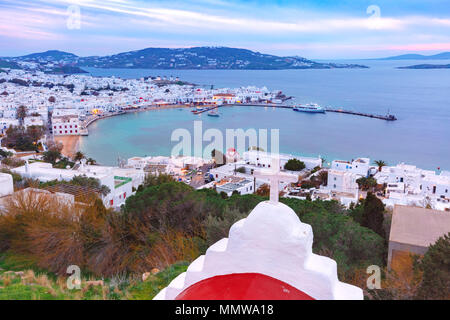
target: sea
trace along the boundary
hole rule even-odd
[[[239,106],[219,109],[220,117],[210,117],[206,114],[194,115],[187,109],[173,109],[133,113],[97,121],[89,127],[89,136],[81,138],[80,150],[104,165],[117,165],[119,159],[126,159],[136,156],[170,155],[178,142],[171,140],[175,129],[187,129],[194,136],[194,121],[201,121],[203,132],[210,128],[218,129],[226,136],[226,129],[267,129],[270,137],[270,129],[279,129],[279,152],[302,156],[321,156],[328,165],[333,159],[350,160],[360,157],[367,157],[374,160],[383,160],[391,166],[402,162],[431,170],[450,170],[450,69],[398,69],[398,67],[425,63],[421,61],[343,60],[332,62],[361,64],[371,67],[367,69],[289,70],[165,70],[131,69],[86,69],[94,76],[114,76],[124,78],[139,78],[147,76],[178,76],[181,80],[213,88],[255,86],[282,91],[285,95],[295,97],[290,103],[317,103],[322,106],[383,115],[389,112],[397,117],[397,121],[387,121],[351,115],[331,113],[321,114],[307,114],[284,109]],[[425,61],[431,64],[447,64],[448,61]]]

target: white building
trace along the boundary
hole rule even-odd
[[[0,173],[0,197],[8,196],[9,195],[13,194],[14,190],[13,181],[12,175],[5,173]]]
[[[204,299],[219,300],[289,300],[360,300],[364,298],[362,289],[339,281],[335,261],[327,257],[312,253],[313,231],[311,226],[301,222],[296,213],[290,208],[271,197],[270,201],[260,202],[247,217],[235,223],[230,229],[228,238],[223,238],[206,250],[206,254],[199,257],[188,267],[186,272],[179,275],[169,285],[156,295],[155,300],[176,300]]]
[[[227,178],[229,179],[224,179],[216,184],[216,190],[218,193],[225,192],[228,196],[232,196],[233,193],[236,192],[241,195],[251,194],[255,192],[254,181],[243,178],[231,179],[233,178]]]
[[[424,170],[412,165],[402,163],[395,166],[389,167],[385,167],[374,176],[379,184],[387,184],[387,199],[383,200],[387,206],[392,207],[396,204],[403,205],[430,206],[435,209],[440,210],[444,210],[450,207],[450,177],[445,171],[438,175],[432,170]]]
[[[13,171],[23,176],[35,179],[44,182],[55,180],[64,181],[70,181],[76,176],[85,176],[98,179],[101,185],[105,185],[110,189],[110,193],[102,197],[103,203],[108,207],[118,208],[123,204],[128,197],[135,193],[134,188],[136,189],[144,180],[144,173],[133,169],[127,169],[111,167],[96,166],[84,165],[84,161],[77,170],[69,169],[61,169],[53,168],[51,164],[47,163],[37,162],[13,169]]]
[[[348,193],[357,194],[359,188],[356,182],[358,178],[356,174],[349,172],[334,170],[329,170],[328,175],[327,188],[331,190],[331,191]]]
[[[43,126],[45,125],[44,120],[40,117],[42,116],[28,116],[24,118],[24,127],[27,128],[31,126]]]
[[[7,129],[11,126],[18,126],[19,124],[19,120],[12,118],[0,118],[0,125],[1,133],[4,134],[5,134]]]
[[[57,136],[62,135],[79,135],[80,133],[80,121],[78,115],[65,115],[63,116],[53,116],[52,119],[52,127],[53,135]]]
[[[336,160],[332,161],[331,168],[332,170],[343,171],[353,173],[362,177],[367,177],[369,173],[370,169],[370,159],[368,158],[357,158],[356,160],[348,161],[340,160]]]
[[[310,170],[316,167],[322,167],[322,159],[319,157],[315,158],[311,157],[305,157],[295,156],[288,154],[274,154],[266,152],[252,150],[243,153],[242,159],[246,164],[264,168],[270,168],[271,165],[274,158],[279,157],[280,161],[280,169],[284,170],[284,167],[288,161],[292,159],[296,159],[303,162],[308,170]]]

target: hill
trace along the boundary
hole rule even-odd
[[[375,60],[441,60],[450,59],[450,52],[445,52],[437,54],[428,56],[419,54],[408,54],[378,59]]]
[[[78,57],[74,54],[66,52],[55,50],[50,50],[45,52],[39,53],[35,53],[23,56],[13,58],[14,60],[25,61],[69,61],[74,62],[77,58]]]
[[[398,69],[450,69],[450,64],[444,65],[426,64],[420,64],[418,65],[406,66],[402,67],[398,67]]]
[[[132,68],[155,69],[214,69],[261,70],[298,69],[321,69],[363,67],[358,65],[341,65],[315,62],[302,57],[295,56],[283,57],[255,52],[250,50],[224,47],[195,47],[191,48],[172,49],[164,48],[149,48],[137,51],[127,52],[105,57],[94,57],[80,58],[77,63],[81,66],[104,68]]]
[[[49,51],[42,53],[38,53],[20,57],[10,58],[14,61],[35,62],[48,62],[70,64],[80,67],[113,68],[170,69],[212,69],[253,70],[309,69],[357,68],[367,68],[366,66],[351,64],[319,63],[302,57],[296,56],[281,57],[273,55],[260,53],[245,49],[222,47],[194,47],[192,48],[181,48],[177,49],[163,48],[150,48],[134,51],[121,53],[109,56],[101,56],[79,57],[70,53],[58,51]]]

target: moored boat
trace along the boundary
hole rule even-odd
[[[219,117],[219,113],[217,111],[213,110],[212,110],[208,112],[208,116],[215,117]]]

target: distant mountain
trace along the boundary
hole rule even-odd
[[[444,65],[426,64],[420,64],[418,65],[406,66],[402,67],[398,67],[398,69],[450,69],[450,64]]]
[[[366,66],[342,64],[320,63],[296,56],[283,57],[255,52],[250,50],[224,47],[195,47],[191,48],[170,49],[166,48],[149,48],[137,51],[127,52],[109,56],[101,57],[94,57],[78,58],[78,66],[105,68],[132,68],[155,69],[206,69],[263,70],[292,69],[320,69],[343,68],[362,68]]]
[[[427,56],[419,54],[408,54],[390,57],[377,59],[375,60],[441,60],[450,59],[450,52],[445,52],[437,54],[428,56]]]
[[[255,52],[250,50],[224,47],[194,47],[177,49],[161,48],[149,48],[141,50],[121,53],[109,56],[102,56],[80,57],[70,53],[55,50],[27,55],[22,57],[8,58],[8,61],[23,63],[31,62],[43,65],[54,64],[84,67],[109,68],[131,68],[154,69],[223,69],[246,70],[269,70],[292,69],[322,69],[345,68],[367,68],[366,66],[351,64],[321,63],[296,56],[283,57]]]
[[[39,53],[35,53],[23,56],[18,57],[10,58],[10,60],[17,61],[40,61],[57,62],[62,61],[73,62],[79,57],[74,54],[66,52],[55,50],[50,50],[45,52]]]

